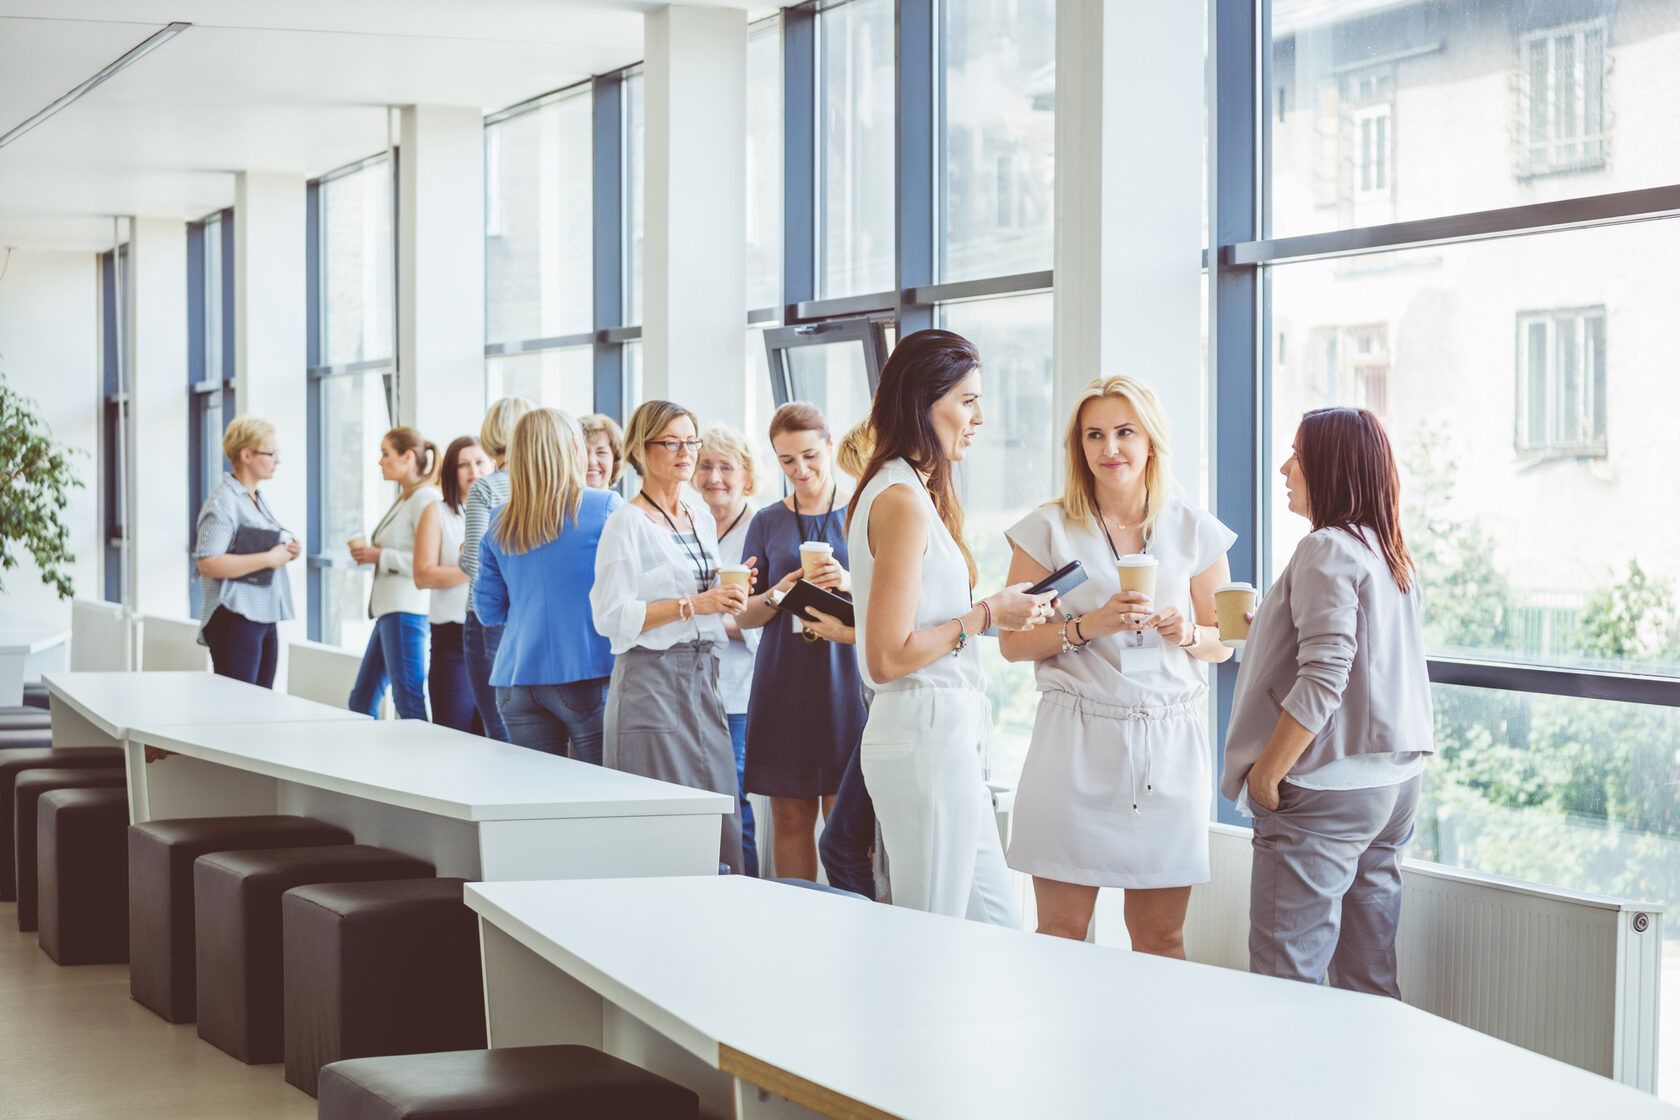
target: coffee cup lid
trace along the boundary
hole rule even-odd
[[[725,564],[719,566],[719,572],[749,572],[750,568],[746,565],[742,564]]]
[[[802,550],[815,551],[833,551],[833,546],[827,542],[813,541],[805,541],[800,546]]]
[[[1133,567],[1154,566],[1158,563],[1155,557],[1145,554],[1127,554],[1119,557],[1117,562],[1120,566]]]
[[[1252,584],[1244,582],[1231,582],[1222,585],[1216,588],[1214,593],[1217,594],[1227,591],[1246,591],[1253,592],[1257,590]]]

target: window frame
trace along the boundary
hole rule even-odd
[[[1531,178],[1601,169],[1608,161],[1609,121],[1605,103],[1610,65],[1608,20],[1602,17],[1523,32],[1516,45],[1518,76],[1517,128],[1520,178]],[[1555,135],[1558,110],[1557,90],[1559,69],[1556,59],[1558,42],[1567,38],[1573,42],[1574,56],[1571,78],[1577,85],[1577,96],[1568,108],[1577,115],[1578,128],[1568,137]],[[1548,138],[1536,142],[1531,135],[1536,92],[1533,86],[1534,50],[1543,45],[1547,56],[1545,103],[1547,112]],[[1596,135],[1585,130],[1592,95],[1588,88],[1589,69],[1586,48],[1588,36],[1596,31],[1598,39],[1597,100],[1599,127]],[[1537,159],[1537,151],[1552,153],[1571,144],[1582,149],[1573,159],[1557,160],[1550,154]],[[1596,151],[1585,155],[1587,145],[1596,145]]]
[[[1525,310],[1516,313],[1516,400],[1514,445],[1519,455],[1528,460],[1567,458],[1602,458],[1608,455],[1607,419],[1603,412],[1607,387],[1606,353],[1608,349],[1606,305],[1598,304],[1574,307]],[[1580,386],[1576,395],[1583,438],[1566,439],[1562,427],[1558,364],[1558,327],[1567,320],[1580,324],[1575,343],[1581,363]],[[1531,409],[1535,399],[1532,372],[1531,327],[1545,326],[1546,354],[1544,397],[1546,417],[1541,439],[1534,434]],[[1595,321],[1600,325],[1596,367],[1586,368],[1594,354],[1589,325]]]

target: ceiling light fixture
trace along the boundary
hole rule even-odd
[[[0,149],[10,143],[80,98],[91,90],[191,26],[189,22],[176,21],[168,24],[138,44],[127,52],[20,124],[0,137]]]

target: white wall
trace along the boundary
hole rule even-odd
[[[71,491],[65,515],[75,562],[70,569],[77,595],[99,599],[101,542],[97,474],[97,456],[101,402],[98,357],[98,257],[88,252],[19,251],[12,253],[0,283],[0,369],[13,389],[37,400],[40,415],[57,441],[75,450],[71,467],[85,488]],[[54,589],[42,584],[33,560],[25,557],[18,567],[0,574],[5,583],[0,609],[45,621],[70,625],[69,603],[59,603]]]

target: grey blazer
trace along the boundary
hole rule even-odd
[[[1401,752],[1433,753],[1433,719],[1417,586],[1402,594],[1380,553],[1361,535],[1327,527],[1305,537],[1261,604],[1251,626],[1236,686],[1226,744],[1221,792],[1234,801],[1274,731],[1281,712],[1286,711],[1317,736],[1289,773],[1303,774],[1350,755]]]

